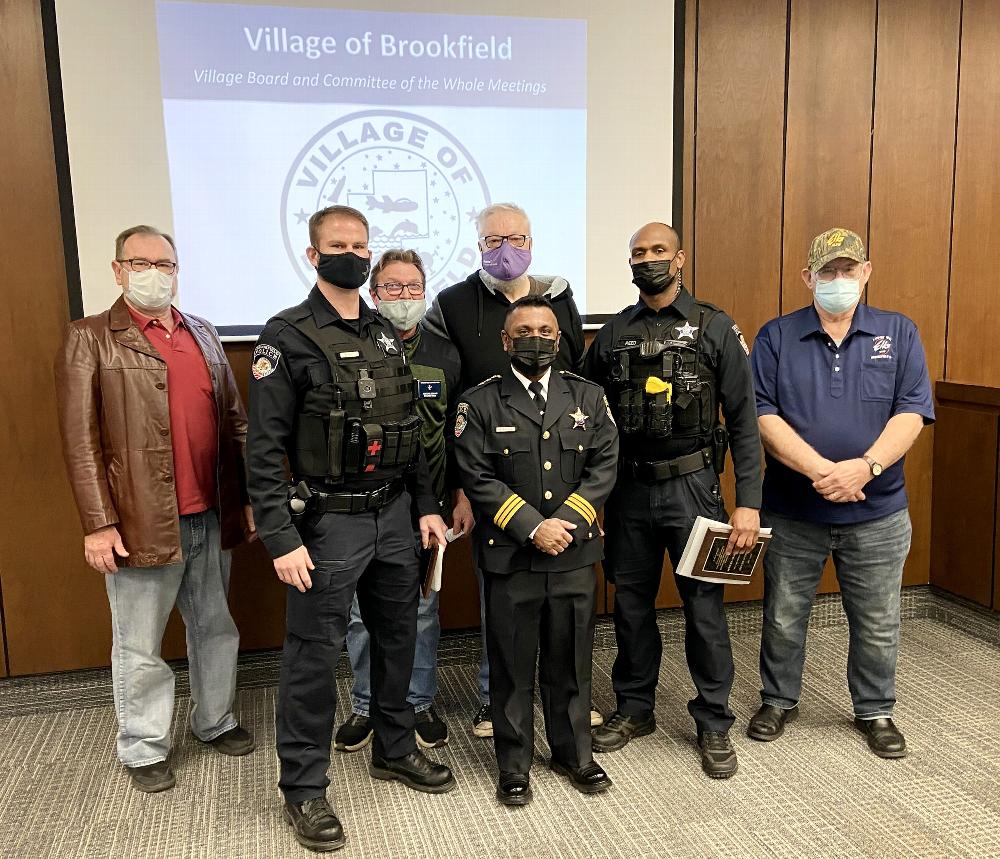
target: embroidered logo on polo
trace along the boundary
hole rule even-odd
[[[892,336],[888,335],[881,335],[872,337],[872,354],[869,359],[873,361],[882,360],[891,360],[893,356],[892,353]]]
[[[258,344],[255,348],[252,357],[252,374],[255,380],[260,380],[272,374],[275,370],[281,357],[280,351],[274,347],[268,344]]]

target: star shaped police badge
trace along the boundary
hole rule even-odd
[[[377,341],[382,347],[384,352],[388,354],[390,352],[397,353],[398,351],[396,344],[393,339],[390,338],[383,332],[377,340]]]
[[[692,326],[688,321],[682,326],[677,327],[676,331],[678,338],[687,338],[694,339],[694,333],[698,330],[698,326]]]
[[[586,423],[589,418],[589,416],[583,413],[581,408],[578,406],[575,412],[571,413],[569,415],[574,421],[573,429],[586,429]]]

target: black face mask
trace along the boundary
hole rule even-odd
[[[318,257],[317,272],[324,281],[344,289],[359,289],[367,280],[370,272],[371,264],[370,259],[361,257],[351,251],[339,254],[327,254],[317,251]]]
[[[659,295],[673,284],[679,273],[679,269],[672,274],[669,269],[673,260],[655,260],[630,265],[633,275],[633,282],[641,292],[647,295]]]
[[[558,354],[557,340],[535,336],[524,336],[511,339],[511,347],[509,351],[512,364],[517,370],[526,376],[538,376],[555,361]]]

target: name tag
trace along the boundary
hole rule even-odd
[[[360,357],[360,351],[346,351],[338,353],[338,357],[341,359],[347,359],[356,358]]]
[[[442,385],[442,381],[418,381],[418,398],[423,399],[437,399],[441,397]]]
[[[515,432],[517,428],[513,426],[499,426],[495,428],[495,433],[506,433]]]

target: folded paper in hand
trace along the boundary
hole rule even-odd
[[[761,559],[771,538],[771,528],[761,528],[756,544],[747,551],[729,553],[727,549],[732,527],[728,524],[699,516],[696,519],[675,574],[711,583],[728,584],[745,584],[751,581],[754,571],[759,568]]]
[[[442,582],[443,560],[447,544],[442,545],[432,538],[432,547],[423,554],[426,559],[422,589],[422,594],[425,599],[429,597],[432,592],[437,592],[441,590]],[[450,527],[446,533],[447,543],[450,543],[464,535],[464,531],[456,533]]]

